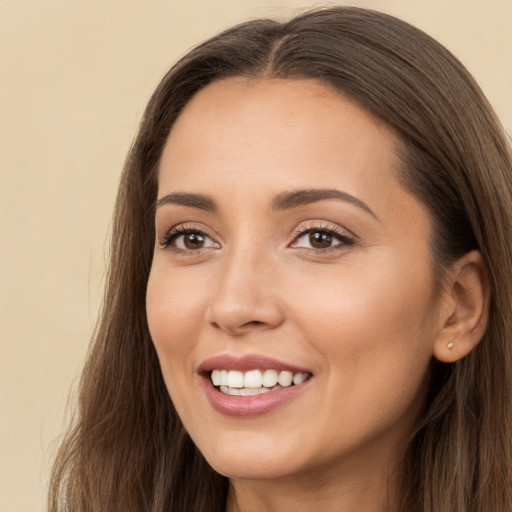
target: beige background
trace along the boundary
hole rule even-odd
[[[45,489],[56,438],[63,428],[68,392],[77,381],[100,300],[108,242],[109,220],[122,163],[148,96],[168,66],[189,48],[227,25],[255,16],[284,16],[321,3],[304,1],[199,0],[185,1],[10,1],[0,0],[0,239],[2,245],[0,275],[0,512],[33,512],[45,510]],[[512,0],[366,1],[350,2],[391,12],[421,27],[449,47],[474,73],[510,133],[512,128]]]

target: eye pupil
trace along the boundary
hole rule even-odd
[[[321,249],[330,247],[332,243],[332,235],[325,232],[313,231],[309,233],[309,240],[312,247]]]
[[[189,233],[185,235],[184,236],[184,244],[187,249],[197,249],[202,247],[205,241],[204,236],[198,233]]]

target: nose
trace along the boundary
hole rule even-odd
[[[230,258],[226,258],[216,280],[217,285],[206,313],[206,320],[213,328],[223,331],[232,336],[242,336],[258,330],[264,330],[276,328],[284,321],[283,309],[279,299],[278,274],[274,264],[260,254],[247,252],[235,254]]]

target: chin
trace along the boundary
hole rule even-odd
[[[262,447],[259,443],[247,436],[247,441],[243,447],[236,443],[227,446],[221,443],[216,443],[215,447],[201,450],[203,455],[212,468],[218,473],[231,479],[257,480],[274,479],[287,476],[295,472],[298,461],[294,460],[280,449],[273,446]]]
[[[288,476],[293,473],[290,468],[279,462],[273,462],[264,457],[265,460],[244,459],[240,459],[234,460],[207,460],[213,469],[218,473],[232,480],[273,480]]]

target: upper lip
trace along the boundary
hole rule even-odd
[[[298,366],[262,355],[253,354],[241,356],[235,356],[228,354],[223,354],[207,359],[200,364],[198,372],[203,374],[208,373],[214,370],[231,370],[246,371],[258,369],[272,369],[284,371],[290,371],[294,373],[311,373],[309,370]]]

